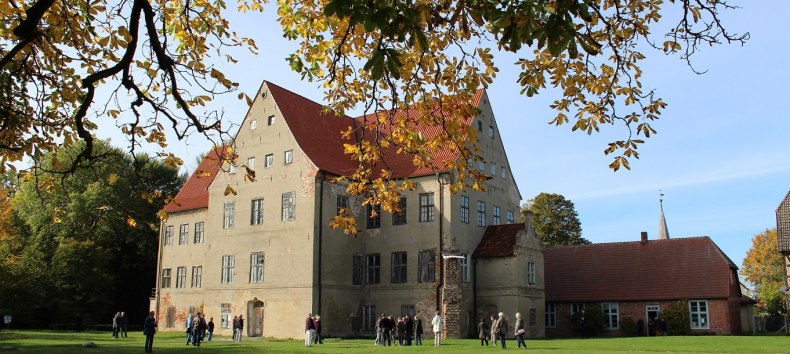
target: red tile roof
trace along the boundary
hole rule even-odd
[[[165,207],[166,212],[171,213],[193,209],[204,208],[208,206],[208,188],[221,168],[223,149],[220,147],[214,149],[205,156],[197,168],[179,191],[174,200]]]
[[[517,238],[517,234],[526,228],[524,223],[517,224],[495,225],[487,227],[484,235],[473,254],[473,257],[498,257],[513,256]]]
[[[342,176],[348,176],[356,170],[357,163],[351,160],[349,155],[344,154],[344,143],[353,143],[352,139],[344,139],[339,135],[355,123],[362,126],[366,119],[373,119],[375,115],[365,115],[355,118],[324,113],[323,106],[304,97],[266,81],[268,88],[284,117],[299,146],[320,169]],[[385,167],[391,171],[393,178],[415,177],[447,171],[444,165],[447,161],[455,161],[458,157],[459,151],[452,146],[432,153],[434,166],[415,166],[411,154],[396,154],[397,147],[381,148],[382,164],[375,171]],[[440,125],[419,125],[414,128],[419,131],[426,140],[444,131]],[[413,109],[396,111],[395,116],[408,115],[412,117],[418,113]],[[485,90],[479,89],[475,95],[473,103],[477,107]],[[387,126],[382,126],[381,130],[386,134]],[[467,124],[471,124],[473,117],[469,117]]]
[[[737,267],[708,236],[703,237],[681,238],[665,240],[652,240],[645,243],[637,242],[608,243],[549,248],[544,250],[545,284],[546,302],[621,301],[689,299],[694,298],[727,298],[730,294],[732,281],[738,281],[736,273]]]

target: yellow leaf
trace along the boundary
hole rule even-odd
[[[107,180],[110,185],[112,185],[116,183],[118,179],[118,178],[117,174],[113,173],[111,173],[107,176]]]
[[[136,220],[130,216],[128,216],[127,219],[127,223],[130,227],[135,228],[137,224]]]

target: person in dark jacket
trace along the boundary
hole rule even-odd
[[[126,312],[121,312],[120,325],[120,335],[121,333],[125,339],[127,336],[127,325],[128,319],[125,313]]]
[[[422,345],[422,337],[424,329],[423,328],[422,320],[419,316],[415,316],[416,321],[415,324],[415,336],[416,340],[415,341],[415,345]]]
[[[314,344],[323,344],[321,333],[320,315],[315,315],[314,318],[315,335],[314,336]]]
[[[413,336],[414,330],[414,321],[412,317],[407,315],[405,319],[405,327],[406,345],[411,347],[412,343]]]
[[[213,318],[212,316],[207,324],[207,328],[208,332],[207,341],[211,341],[213,336],[214,326]]]
[[[490,345],[489,344],[488,338],[490,331],[490,327],[486,326],[485,319],[484,317],[481,317],[479,322],[478,325],[478,330],[479,338],[481,342],[481,346],[485,345],[486,346]]]
[[[145,353],[152,353],[152,347],[155,333],[158,325],[155,318],[155,312],[151,311],[148,316],[145,320],[143,327],[143,332],[146,337],[145,344]]]

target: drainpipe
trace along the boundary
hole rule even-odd
[[[439,259],[439,281],[436,288],[436,311],[441,312],[441,290],[443,286],[444,276],[444,260],[441,254],[443,251],[443,220],[444,198],[444,184],[441,178],[441,173],[437,173],[436,175],[439,186],[439,253],[438,251]]]
[[[477,263],[478,260],[475,256],[474,259],[473,264],[474,270],[472,273],[472,277],[473,305],[473,321],[476,321],[478,316],[477,293],[477,286],[476,282],[477,276]]]
[[[155,320],[156,318],[157,322],[160,315],[160,308],[161,290],[160,285],[161,278],[163,250],[162,243],[163,237],[163,233],[166,227],[165,220],[160,220],[160,227],[158,239],[157,266],[157,270],[155,284],[155,288],[156,292],[155,297],[155,307],[156,315]]]
[[[317,307],[317,313],[321,314],[322,304],[322,238],[324,221],[323,218],[323,209],[324,189],[324,185],[326,174],[321,171],[321,176],[319,204],[319,212],[318,219],[319,217],[318,240],[318,272],[317,281],[318,285],[317,296],[318,300]]]

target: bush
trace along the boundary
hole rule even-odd
[[[636,323],[631,317],[623,317],[620,321],[619,325],[622,330],[626,336],[634,336],[638,335],[638,331]]]
[[[669,335],[687,335],[690,331],[690,318],[687,301],[682,300],[674,302],[665,308],[662,312],[663,319],[666,321],[667,327],[667,331]]]
[[[605,319],[600,304],[596,303],[586,304],[584,308],[585,310],[585,315],[584,332],[582,329],[581,312],[578,312],[571,316],[571,325],[575,333],[579,334],[581,336],[595,336],[605,328]]]

